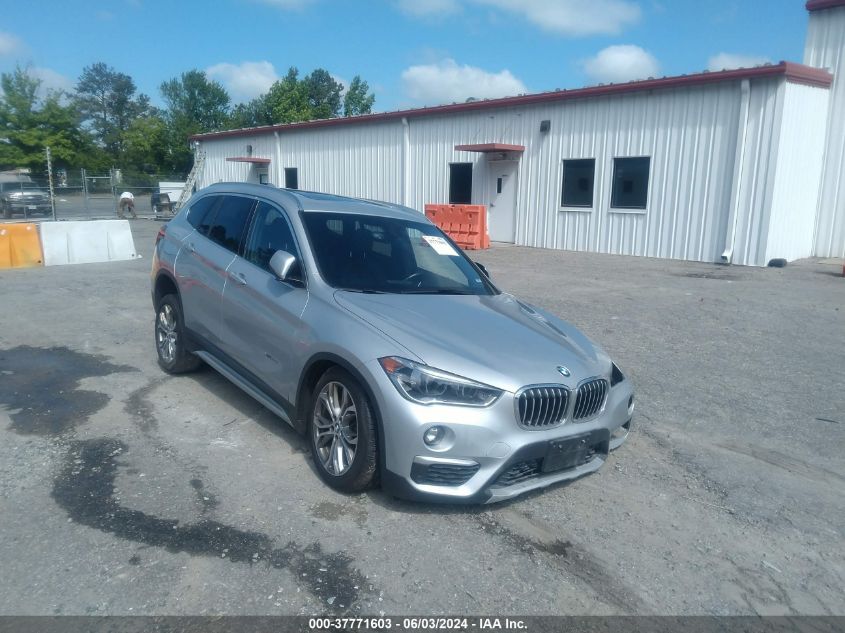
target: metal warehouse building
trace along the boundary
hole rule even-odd
[[[197,187],[221,181],[251,181],[400,203],[421,211],[427,203],[470,203],[487,205],[490,236],[495,241],[538,247],[763,266],[773,258],[845,256],[845,0],[811,0],[804,64],[789,63],[536,94],[353,117],[204,134],[193,138],[198,154]]]

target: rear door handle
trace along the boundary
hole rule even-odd
[[[196,252],[196,249],[194,243],[187,243],[187,250],[188,248],[189,252],[194,253]]]
[[[244,274],[239,272],[233,275],[234,279],[240,284],[243,285],[247,285],[247,280]]]

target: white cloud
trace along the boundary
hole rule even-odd
[[[247,101],[266,92],[278,78],[273,64],[268,61],[258,61],[256,62],[244,62],[239,64],[221,63],[208,67],[205,71],[210,78],[220,81],[228,91],[234,102]]]
[[[411,66],[401,73],[407,95],[414,101],[428,103],[461,102],[471,97],[480,99],[508,96],[527,92],[525,85],[508,70],[492,73],[476,67],[458,64],[452,59],[444,59],[437,63]]]
[[[429,17],[449,15],[457,12],[461,9],[458,0],[397,0],[397,6],[402,12],[415,17]]]
[[[23,44],[21,40],[13,34],[6,32],[0,32],[0,56],[6,56],[14,54],[22,50]]]
[[[45,97],[49,92],[61,90],[67,92],[72,92],[74,88],[74,82],[69,78],[51,69],[43,67],[32,67],[27,70],[29,75],[41,81],[37,95],[41,98]]]
[[[658,61],[654,56],[638,46],[632,45],[614,45],[601,50],[597,55],[585,61],[583,65],[586,72],[593,80],[604,83],[619,83],[651,77],[655,77],[659,74],[660,68]]]
[[[708,70],[713,71],[741,68],[749,68],[765,64],[771,63],[770,59],[762,56],[758,56],[726,53],[723,52],[711,57],[708,62]]]
[[[494,7],[520,15],[546,31],[571,36],[581,36],[603,34],[618,34],[626,27],[638,22],[641,16],[641,11],[639,5],[629,0],[471,0],[475,3]]]

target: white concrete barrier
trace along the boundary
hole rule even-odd
[[[139,257],[136,252],[130,226],[128,220],[104,220],[100,221],[79,221],[45,222],[40,224],[41,236],[45,266],[125,260],[130,260]]]

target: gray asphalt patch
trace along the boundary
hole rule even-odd
[[[133,367],[112,364],[106,357],[80,353],[65,347],[41,348],[20,346],[0,352],[0,370],[3,374],[0,384],[0,403],[9,410],[12,421],[11,430],[21,434],[32,434],[52,436],[61,434],[84,422],[108,403],[109,397],[102,393],[77,388],[83,378],[107,376],[113,373],[138,371]]]
[[[265,564],[277,569],[289,569],[296,577],[298,582],[331,610],[340,611],[353,607],[365,585],[365,578],[352,564],[352,559],[344,553],[323,553],[320,543],[315,542],[303,547],[292,541],[282,547],[276,547],[268,536],[257,532],[240,530],[213,520],[206,520],[181,526],[179,521],[160,518],[121,506],[114,498],[114,485],[118,470],[118,457],[128,450],[125,444],[114,439],[102,438],[71,443],[65,467],[54,481],[52,497],[73,521],[120,538],[151,546],[163,548],[170,552],[224,558],[233,563],[252,565]]]

